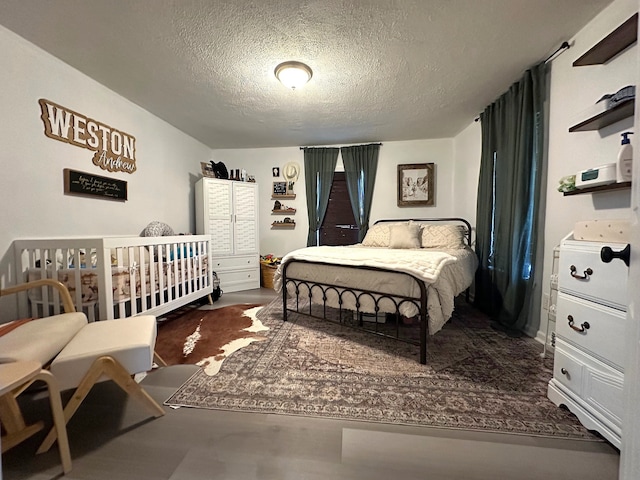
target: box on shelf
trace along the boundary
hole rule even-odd
[[[604,165],[588,169],[577,172],[575,185],[577,189],[609,184],[616,183],[616,164],[614,163]]]

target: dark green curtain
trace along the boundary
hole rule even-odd
[[[546,94],[547,68],[546,63],[540,63],[526,72],[521,80],[515,84],[480,115],[482,132],[482,150],[477,202],[476,249],[480,264],[476,273],[475,304],[494,319],[494,325],[513,332],[521,331],[528,322],[529,309],[527,303],[534,285],[534,272],[539,216],[544,138],[546,134],[544,104]]]
[[[317,233],[321,226],[328,206],[329,198],[339,150],[339,148],[304,148],[305,179],[309,226],[307,246],[313,246],[317,245]]]
[[[377,168],[380,144],[371,144],[346,147],[340,148],[345,170],[346,181],[351,205],[356,223],[359,229],[358,239],[360,243],[367,232],[369,221]]]

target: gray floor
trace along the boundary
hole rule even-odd
[[[190,480],[201,479],[365,479],[374,480],[405,479],[492,479],[541,479],[602,480],[617,479],[619,453],[607,443],[558,440],[520,436],[296,417],[167,407],[165,417],[149,420],[146,410],[127,398],[109,381],[96,386],[68,426],[74,470],[64,478],[105,480],[150,479]],[[55,479],[61,472],[56,448],[43,455],[34,454],[42,434],[36,436],[2,455],[4,479]],[[148,393],[161,403],[194,372],[194,366],[171,366],[151,372],[142,382]],[[263,289],[235,294],[225,294],[213,307],[237,303],[268,302],[273,292]],[[47,400],[36,395],[23,401],[27,416],[40,417],[47,412]]]

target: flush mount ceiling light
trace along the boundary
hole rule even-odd
[[[303,63],[295,61],[288,61],[280,64],[275,68],[274,73],[276,77],[285,86],[294,90],[303,86],[312,78],[312,71],[310,67]]]

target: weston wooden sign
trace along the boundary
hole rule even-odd
[[[99,176],[88,173],[68,169],[64,169],[64,194],[75,195],[97,197],[113,200],[127,201],[127,182],[122,180]]]
[[[50,138],[73,145],[91,150],[95,152],[92,159],[93,163],[103,169],[112,172],[120,172],[133,173],[137,170],[135,154],[135,137],[62,106],[45,99],[40,99],[41,117],[44,124],[45,135]]]

